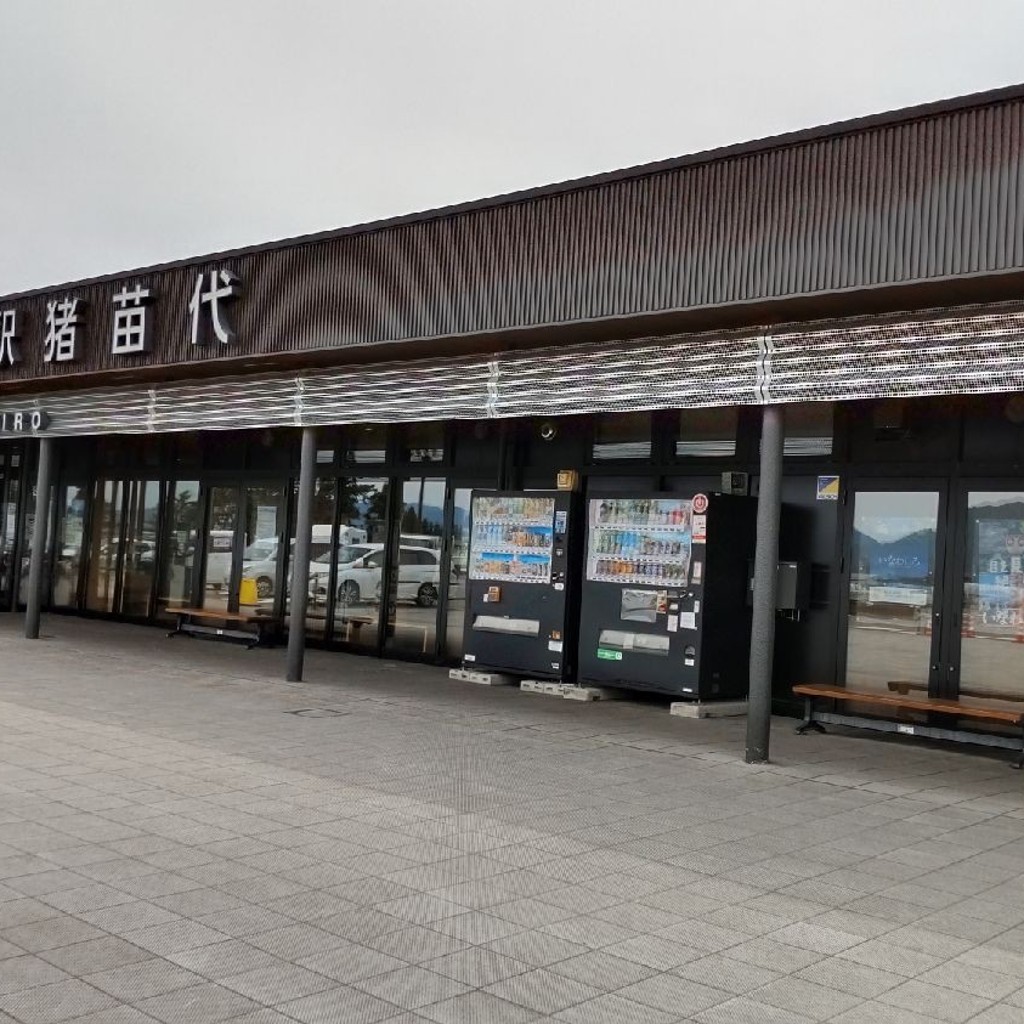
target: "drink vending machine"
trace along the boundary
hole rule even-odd
[[[585,573],[582,585],[578,661],[580,682],[649,690],[695,699],[738,697],[748,692],[750,613],[746,599],[748,561],[753,555],[757,501],[745,497],[697,494],[691,498],[619,496],[593,497],[588,500]]]
[[[570,674],[575,634],[567,638],[567,601],[574,589],[569,571],[574,495],[569,492],[480,492],[471,496],[470,543],[463,661],[468,667],[562,680]]]

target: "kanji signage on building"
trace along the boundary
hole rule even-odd
[[[45,306],[34,310],[14,305],[0,308],[0,373],[29,364],[47,366],[88,361],[97,354],[93,349],[105,337],[110,356],[129,359],[154,352],[154,308],[160,296],[150,283],[120,281],[111,285],[109,322],[106,328],[98,322],[92,302],[103,308],[94,291],[89,293],[89,303],[81,295],[67,294],[46,299]],[[228,316],[229,305],[241,295],[242,281],[234,272],[220,268],[197,272],[186,311],[189,348],[200,347],[212,339],[225,347],[239,340]]]

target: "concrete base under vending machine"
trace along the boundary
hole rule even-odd
[[[487,672],[462,669],[450,669],[449,678],[454,681],[469,682],[477,685],[496,686],[513,686],[518,684],[519,679],[510,675],[493,672]]]
[[[748,714],[748,704],[747,700],[735,701],[722,700],[724,701],[683,701],[671,703],[669,710],[671,715],[696,719],[709,718],[744,717]]]

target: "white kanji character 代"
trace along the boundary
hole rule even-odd
[[[202,271],[198,274],[189,307],[191,318],[191,345],[202,344],[200,317],[202,306],[210,305],[210,322],[216,337],[223,345],[235,341],[236,335],[223,317],[222,304],[234,299],[240,294],[241,286],[240,279],[233,272],[210,270],[209,275],[209,282],[207,290],[203,291],[204,277]]]

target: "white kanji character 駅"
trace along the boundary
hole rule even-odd
[[[13,366],[21,362],[20,339],[21,334],[20,323],[20,316],[16,310],[5,310],[0,313],[0,366],[6,365]]]

